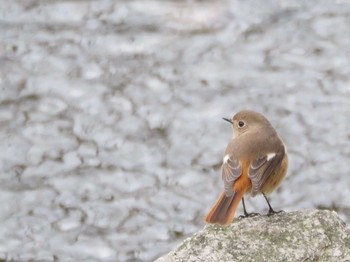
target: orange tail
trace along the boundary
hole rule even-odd
[[[239,203],[241,200],[244,194],[245,190],[239,190],[238,192],[234,192],[231,196],[227,197],[224,191],[220,197],[205,218],[206,223],[217,223],[223,225],[227,225],[231,223],[234,217],[237,208]]]

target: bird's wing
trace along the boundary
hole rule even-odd
[[[282,143],[276,152],[270,152],[259,157],[252,161],[249,167],[248,171],[248,175],[252,183],[251,195],[254,196],[261,190],[262,186],[270,175],[280,166],[283,159],[285,153],[285,149]]]
[[[222,174],[222,178],[224,182],[226,196],[231,196],[233,193],[233,185],[235,181],[239,178],[242,172],[242,166],[239,160],[237,159],[233,156],[228,154],[224,158],[222,168],[221,170]]]

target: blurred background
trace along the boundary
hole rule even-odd
[[[289,150],[290,165],[287,178],[278,190],[271,195],[271,203],[276,210],[283,209],[287,211],[318,208],[336,210],[346,223],[350,223],[350,124],[350,5],[349,1],[241,0],[198,1],[167,0],[82,1],[13,0],[0,3],[0,259],[22,261],[151,261],[172,249],[184,239],[204,227],[203,218],[218,197],[223,187],[220,175],[220,167],[225,148],[231,136],[231,128],[221,117],[230,117],[240,109],[254,109],[266,115],[283,138]],[[247,199],[247,211],[267,213],[266,203],[261,196]]]

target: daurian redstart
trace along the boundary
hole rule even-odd
[[[232,124],[233,132],[233,136],[226,149],[221,170],[222,178],[224,182],[224,191],[205,218],[206,223],[216,223],[226,225],[232,223],[238,205],[242,198],[242,202],[245,216],[252,215],[245,210],[244,193],[250,193],[252,197],[260,193],[262,193],[268,203],[270,215],[276,213],[272,208],[266,196],[277,188],[285,176],[288,164],[288,160],[286,148],[283,142],[271,124],[262,114],[252,111],[245,110],[239,112],[231,119],[223,118]]]

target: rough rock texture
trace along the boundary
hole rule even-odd
[[[173,251],[163,257],[159,258],[156,262],[190,261],[350,261],[350,231],[346,228],[344,223],[338,216],[336,212],[322,210],[313,210],[311,211],[301,211],[281,214],[270,217],[266,216],[261,216],[243,219],[236,219],[230,226],[226,227],[215,225],[206,226],[203,230],[197,233],[185,241]]]

